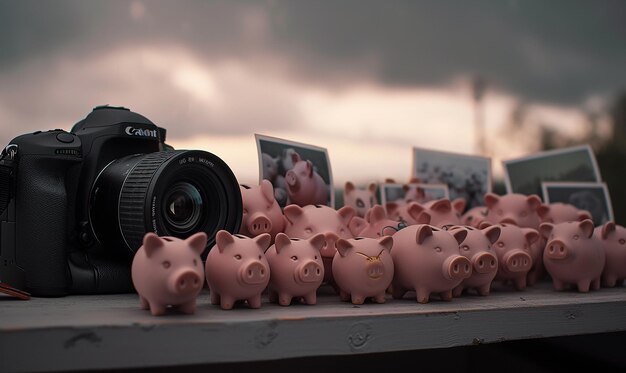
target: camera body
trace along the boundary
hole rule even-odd
[[[152,231],[160,236],[186,237],[203,230],[209,238],[203,259],[214,244],[216,231],[223,229],[234,233],[238,232],[243,213],[239,184],[229,167],[217,156],[202,150],[174,150],[165,144],[165,131],[143,116],[121,107],[100,106],[95,108],[87,117],[74,125],[70,132],[59,130],[40,131],[16,137],[3,151],[0,166],[0,281],[38,296],[61,296],[69,294],[93,294],[134,292],[130,272],[131,259],[141,245],[144,234]]]

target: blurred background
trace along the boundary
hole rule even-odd
[[[595,152],[603,179],[608,184],[617,223],[626,224],[624,164],[626,160],[626,2],[616,1],[360,1],[322,2],[312,1],[88,1],[0,1],[0,142],[7,144],[13,137],[31,131],[56,128],[69,129],[99,104],[126,106],[167,129],[167,142],[175,148],[205,149],[226,160],[241,183],[257,183],[259,178],[255,132],[327,148],[336,189],[349,180],[360,186],[390,178],[403,182],[410,179],[413,146],[492,157],[495,192],[503,192],[501,161],[541,150],[589,143]]]

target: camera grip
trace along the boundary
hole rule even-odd
[[[68,237],[68,198],[66,190],[66,175],[68,168],[79,160],[66,157],[54,157],[35,155],[26,155],[21,157],[19,169],[17,173],[16,212],[16,264],[25,271],[26,290],[36,296],[62,296],[67,294],[70,282],[67,259]]]

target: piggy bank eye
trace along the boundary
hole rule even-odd
[[[574,240],[578,240],[579,239],[579,235],[574,235],[573,238]]]
[[[504,247],[504,242],[501,241],[497,243],[497,246],[501,248]]]
[[[339,232],[343,234],[344,232],[345,234],[345,229],[341,228],[340,227]]]
[[[297,261],[298,257],[294,255],[295,256],[291,256],[291,258],[293,261]]]
[[[622,239],[619,240],[619,243],[623,245],[624,244],[626,243],[626,240],[622,238]]]
[[[235,259],[240,260],[242,259],[242,256],[240,254],[236,254],[234,257]]]
[[[442,251],[441,247],[436,247],[434,248],[436,252],[441,252]]]
[[[464,245],[460,247],[462,248],[461,249],[465,251],[469,251],[469,246],[465,245]]]
[[[317,254],[316,256],[315,254],[314,259],[317,260],[318,258]]]
[[[364,208],[365,206],[364,202],[363,202],[360,198],[356,200],[356,206],[359,208]]]
[[[526,217],[528,216],[528,212],[526,211],[522,211],[520,214],[521,217]]]
[[[166,269],[170,268],[171,264],[170,261],[163,261],[162,264],[162,266]]]
[[[491,250],[491,246],[488,245],[486,248],[486,251],[490,251]]]
[[[260,261],[262,259],[262,255],[259,255],[258,258]]]
[[[245,216],[248,212],[247,209],[243,209],[243,213]]]
[[[196,266],[197,266],[197,259],[193,259],[193,265]]]
[[[310,234],[314,231],[309,227],[308,227],[304,229],[305,233]]]

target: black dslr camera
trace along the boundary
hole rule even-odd
[[[129,269],[133,256],[142,244],[144,233],[153,232],[159,235],[185,238],[196,232],[205,231],[209,238],[203,259],[214,244],[217,231],[223,229],[233,233],[238,232],[243,214],[241,196],[238,181],[226,163],[214,154],[198,150],[174,150],[165,143],[165,131],[143,116],[121,107],[100,106],[95,108],[86,118],[75,124],[70,133],[60,130],[39,131],[17,137],[5,148],[0,157],[0,281],[38,296],[61,296],[69,294],[97,294],[134,292]]]

